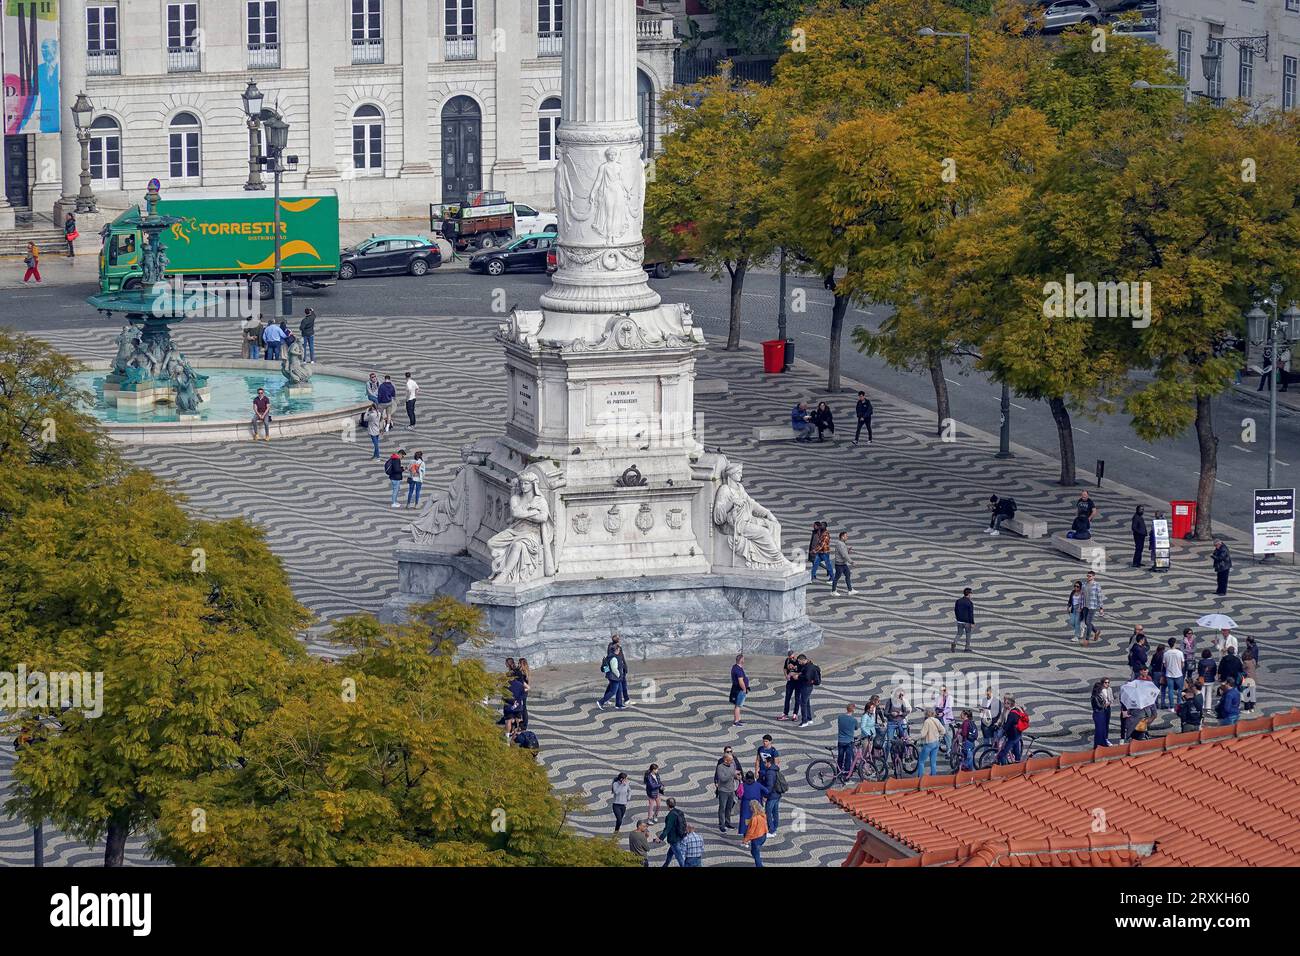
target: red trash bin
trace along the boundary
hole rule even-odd
[[[770,340],[762,342],[764,365],[764,372],[769,373],[779,373],[783,371],[785,366],[785,340]]]
[[[1187,501],[1170,501],[1171,525],[1170,533],[1172,539],[1185,539],[1194,531],[1197,512],[1197,505],[1195,500]]]

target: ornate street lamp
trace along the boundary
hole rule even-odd
[[[80,92],[71,107],[77,139],[80,146],[81,158],[80,189],[76,199],[76,212],[81,213],[92,213],[97,211],[96,199],[91,188],[91,178],[89,162],[90,125],[94,107],[84,92]]]
[[[1279,299],[1283,290],[1280,285],[1274,284],[1270,287],[1271,297],[1262,300],[1264,305],[1272,305],[1271,322],[1269,314],[1256,303],[1245,316],[1249,338],[1253,345],[1266,347],[1269,358],[1269,438],[1266,469],[1266,482],[1269,489],[1274,487],[1276,452],[1277,389],[1280,370],[1280,356],[1285,347],[1300,341],[1300,311],[1293,302],[1279,317]]]
[[[248,179],[244,186],[245,191],[262,190],[266,188],[261,175],[261,166],[258,159],[260,153],[259,144],[259,132],[261,128],[259,118],[262,108],[263,96],[255,81],[250,80],[241,97],[243,102],[249,139],[249,172]]]

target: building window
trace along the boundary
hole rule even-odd
[[[367,104],[357,108],[353,115],[352,135],[353,151],[353,168],[357,170],[383,170],[383,113],[375,106]]]
[[[201,131],[198,119],[191,112],[180,112],[170,121],[169,144],[169,155],[170,175],[171,179],[197,179],[200,175],[200,161]]]
[[[1243,47],[1239,52],[1239,83],[1238,96],[1243,99],[1251,99],[1253,95],[1253,86],[1254,54],[1253,50]]]
[[[117,75],[120,70],[118,39],[118,7],[114,5],[94,5],[86,7],[87,45],[87,75]]]
[[[200,69],[200,53],[197,42],[198,20],[198,3],[168,3],[167,11],[168,71],[173,72],[196,71]]]
[[[352,59],[353,64],[383,63],[382,0],[351,0],[351,25]]]
[[[89,166],[92,180],[102,187],[114,189],[120,188],[121,172],[121,137],[119,124],[112,117],[100,116],[92,122],[90,129],[89,152]]]
[[[1297,57],[1291,56],[1283,56],[1282,105],[1282,109],[1289,110],[1296,108],[1297,98]]]
[[[1300,0],[1286,0],[1285,6],[1287,11],[1294,12],[1300,12]]]
[[[539,137],[538,158],[539,162],[551,162],[557,159],[555,134],[559,127],[561,110],[561,100],[556,97],[549,97],[543,101],[539,109],[539,118],[538,125]]]
[[[474,0],[445,0],[445,60],[471,60],[477,57],[474,13],[475,14]]]
[[[655,146],[656,103],[653,83],[644,71],[638,70],[637,81],[638,120],[642,130],[642,160],[647,159],[654,155]]]
[[[1216,104],[1222,100],[1222,78],[1223,66],[1222,62],[1223,50],[1223,40],[1211,38],[1208,43],[1207,52],[1217,56],[1216,66],[1214,76],[1207,80],[1207,94]]]
[[[1192,31],[1179,29],[1177,35],[1177,68],[1178,74],[1185,82],[1191,79]]]
[[[273,69],[280,67],[280,51],[278,27],[278,0],[248,0],[247,5],[247,32],[248,66],[253,69]]]
[[[563,0],[538,0],[538,51],[540,56],[560,56],[562,52],[563,22]]]

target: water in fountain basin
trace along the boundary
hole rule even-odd
[[[252,416],[252,402],[258,388],[263,388],[271,401],[271,414],[279,417],[345,408],[366,401],[365,382],[322,374],[313,375],[311,380],[312,394],[292,397],[288,396],[286,381],[275,363],[264,372],[254,369],[213,369],[196,366],[195,371],[201,376],[207,376],[211,400],[200,403],[198,413],[203,422],[247,422]],[[95,400],[90,410],[95,417],[108,423],[176,423],[180,419],[173,405],[157,405],[146,411],[138,412],[106,404],[103,393],[105,371],[79,373],[73,380],[76,387],[92,394]]]

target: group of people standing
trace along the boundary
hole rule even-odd
[[[826,433],[835,434],[834,416],[827,402],[817,402],[816,409],[809,411],[807,402],[798,402],[791,412],[791,425],[797,442],[811,442],[815,430],[818,442],[824,442]],[[864,427],[867,433],[867,444],[873,444],[872,421],[873,405],[864,392],[859,390],[855,407],[857,423],[853,445],[858,446]]]
[[[265,316],[249,316],[240,323],[241,339],[241,358],[252,360],[279,361],[285,356],[290,345],[296,340],[288,325],[287,319],[272,321]],[[299,333],[302,339],[303,361],[314,364],[314,337],[316,314],[313,309],[307,307],[299,324]]]
[[[418,508],[423,484],[425,467],[422,451],[416,450],[410,462],[404,461],[405,449],[399,448],[392,453],[384,464],[384,471],[390,483],[390,507],[399,510],[402,506],[399,499],[403,477],[408,480],[405,508]],[[366,415],[373,414],[367,411]]]

